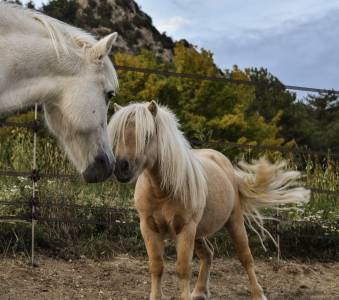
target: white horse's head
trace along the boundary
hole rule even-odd
[[[118,36],[115,32],[98,41],[91,35],[81,30],[32,10],[24,9],[0,1],[0,114],[31,105],[37,102],[43,104],[47,124],[52,133],[58,138],[70,159],[87,182],[96,182],[103,181],[111,175],[114,169],[115,161],[111,148],[108,143],[107,124],[108,102],[118,89],[117,74],[108,56],[112,46]]]
[[[84,53],[81,57],[77,57],[76,68],[72,67],[72,72],[67,76],[61,77],[58,83],[60,88],[53,100],[44,102],[44,109],[46,121],[49,128],[62,144],[68,155],[71,160],[87,182],[97,182],[102,181],[109,177],[113,172],[115,160],[108,142],[107,127],[107,112],[109,101],[116,92],[118,85],[116,74],[108,55],[116,38],[117,34],[113,33],[102,39],[92,46],[85,45],[83,49]],[[59,59],[63,60],[62,55]]]

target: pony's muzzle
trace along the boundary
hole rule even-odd
[[[111,176],[113,172],[114,168],[114,163],[113,161],[111,162],[108,157],[106,153],[100,153],[102,154],[97,155],[93,163],[89,165],[86,169],[82,174],[84,179],[87,183],[92,183],[101,182],[105,180]]]
[[[116,177],[116,178],[119,182],[126,183],[130,181],[133,177],[133,175],[130,170],[130,166],[128,161],[124,159],[118,160],[120,159],[117,159],[115,168],[114,173]]]

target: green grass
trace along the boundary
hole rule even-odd
[[[83,254],[94,257],[106,257],[118,252],[130,252],[134,254],[144,254],[145,250],[137,224],[138,220],[136,215],[132,213],[112,213],[109,207],[133,207],[133,186],[122,185],[109,181],[97,184],[84,184],[80,179],[72,181],[42,178],[38,183],[37,193],[40,215],[45,218],[76,220],[98,221],[109,225],[95,224],[78,224],[70,222],[39,222],[37,228],[37,246],[39,250],[67,257],[71,257]],[[281,212],[280,216],[283,220],[296,221],[291,224],[281,226],[282,247],[284,256],[309,256],[321,258],[328,257],[337,258],[337,243],[324,239],[305,239],[299,235],[330,237],[337,237],[339,233],[338,229],[339,215],[338,196],[314,193],[309,204]],[[289,168],[303,171],[304,177],[301,184],[314,188],[335,191],[339,188],[339,162],[329,157],[323,157],[283,154],[276,152],[260,152],[250,151],[240,152],[227,147],[221,150],[235,162],[241,159],[251,160],[264,155],[273,160],[286,159]],[[32,131],[24,129],[0,128],[0,170],[11,170],[26,171],[32,169]],[[55,142],[42,129],[39,133],[37,153],[38,169],[45,173],[75,174],[75,171]],[[6,224],[0,223],[0,252],[6,255],[21,251],[28,254],[30,246],[30,226],[23,224]],[[31,179],[22,177],[0,177],[0,200],[29,200],[32,194]],[[212,240],[219,255],[232,252],[232,246],[225,233],[221,232]],[[0,205],[0,215],[14,215],[31,212],[25,204],[18,206]],[[257,255],[263,254],[257,239],[251,234],[252,251]],[[98,209],[79,208],[69,207],[72,205],[87,205],[99,207]],[[268,242],[270,255],[276,254],[273,246]],[[31,119],[31,113],[27,113],[27,119]],[[275,214],[275,211],[267,211],[268,214]],[[275,231],[275,226],[271,224],[271,230]]]

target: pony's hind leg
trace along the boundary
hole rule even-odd
[[[151,275],[151,289],[150,300],[158,300],[162,299],[162,295],[161,282],[163,273],[164,265],[163,261],[164,243],[163,236],[162,238],[161,234],[155,231],[149,227],[146,221],[141,221],[140,225],[141,231],[145,244],[147,252],[149,259],[149,268]]]
[[[227,228],[235,244],[235,248],[236,248],[239,259],[246,271],[248,275],[251,287],[252,297],[253,300],[268,300],[264,295],[262,288],[259,284],[255,272],[254,261],[249,247],[247,234],[244,222],[244,218],[241,210],[236,208],[226,225]]]
[[[193,300],[205,300],[209,298],[209,286],[210,268],[212,263],[213,255],[213,248],[211,244],[210,245],[206,238],[202,238],[195,241],[195,251],[200,260],[200,268],[197,282],[193,291],[192,296]]]

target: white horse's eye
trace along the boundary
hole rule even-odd
[[[112,98],[113,97],[117,94],[114,93],[116,92],[112,90],[113,91],[109,91],[105,93],[105,99],[107,106],[110,102],[110,101]]]
[[[115,92],[116,91],[111,90],[113,91],[109,91],[106,93],[106,97],[109,99],[110,99],[116,95]]]

